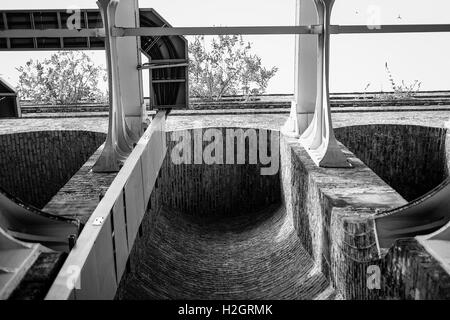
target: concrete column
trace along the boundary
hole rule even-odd
[[[141,64],[140,42],[139,37],[120,37],[116,39],[117,45],[118,61],[120,77],[120,84],[122,99],[122,104],[127,124],[134,136],[141,137],[143,125],[144,105],[142,79],[141,71],[137,71],[137,66]],[[116,27],[139,27],[139,13],[138,0],[120,0],[117,10],[116,19]]]
[[[133,143],[137,142],[142,130],[142,109],[133,103],[139,100],[139,89],[137,95],[134,96],[127,90],[139,88],[139,85],[133,88],[133,84],[138,84],[139,78],[138,79],[137,63],[132,70],[131,63],[125,58],[129,57],[133,61],[132,49],[123,47],[125,44],[129,45],[129,43],[121,43],[120,48],[118,42],[119,38],[112,36],[112,27],[117,25],[116,18],[118,14],[117,10],[120,2],[116,0],[98,0],[97,3],[100,9],[105,29],[105,40],[106,58],[108,67],[110,110],[109,110],[108,133],[106,141],[102,153],[92,168],[94,172],[117,172],[120,168],[120,162],[123,162],[131,152],[133,148]],[[132,131],[126,121],[124,109],[131,113],[131,125],[133,125],[134,131]],[[130,4],[132,0],[126,0],[126,3]],[[120,66],[124,61],[125,65]]]
[[[352,167],[335,138],[332,122],[330,101],[329,96],[329,67],[330,45],[330,32],[331,16],[332,10],[335,0],[314,0],[316,5],[320,25],[322,26],[322,32],[318,38],[317,73],[317,83],[316,88],[317,96],[315,112],[311,125],[304,131],[299,140],[301,144],[306,150],[316,165],[323,167],[342,168]]]
[[[283,128],[283,132],[292,136],[300,136],[307,128],[313,118],[315,109],[317,92],[317,36],[313,35],[296,35],[295,58],[295,76],[294,99],[291,106],[291,115]],[[296,0],[296,25],[315,25],[319,22],[314,0]]]

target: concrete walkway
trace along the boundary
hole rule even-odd
[[[279,129],[286,121],[288,117],[288,110],[284,113],[271,112],[274,110],[270,110],[265,113],[255,113],[247,114],[243,113],[235,114],[224,114],[216,113],[193,115],[173,115],[169,116],[166,130],[177,130],[195,127],[210,126],[219,126],[252,127]],[[433,111],[414,111],[400,112],[396,111],[372,112],[332,113],[334,127],[339,127],[355,125],[376,124],[401,124],[418,125],[436,127],[444,127],[446,122],[450,120],[450,110]],[[37,118],[0,119],[0,134],[6,134],[20,132],[40,131],[51,130],[82,130],[107,133],[108,121],[107,117],[84,117],[90,114],[84,114],[82,118],[73,117]]]

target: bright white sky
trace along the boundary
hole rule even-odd
[[[331,68],[331,92],[342,92],[362,91],[370,83],[369,91],[390,90],[384,66],[387,61],[394,76],[399,81],[412,82],[416,79],[422,81],[422,90],[450,90],[450,33],[435,34],[362,35],[332,35]],[[226,26],[249,25],[293,25],[295,20],[295,0],[140,0],[140,8],[152,7],[174,26]],[[379,6],[381,15],[381,24],[440,23],[450,23],[450,0],[337,0],[333,11],[332,24],[366,24],[371,6]],[[293,93],[293,70],[294,40],[293,36],[246,36],[245,39],[252,42],[254,52],[261,56],[266,67],[279,66],[279,71],[276,77],[272,79],[267,93]],[[12,1],[0,0],[0,9],[34,9],[67,8],[73,6],[84,8],[96,8],[95,0],[18,0]],[[13,84],[17,84],[18,74],[14,67],[22,65],[30,58],[43,58],[51,54],[47,52],[0,52],[0,74],[7,78]],[[91,53],[97,63],[104,64],[104,53],[100,51]]]

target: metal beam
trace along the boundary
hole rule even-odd
[[[311,34],[320,32],[320,25],[318,30],[312,26],[237,26],[235,27],[180,27],[162,28],[158,27],[136,28],[113,28],[112,35],[117,37],[136,36],[172,36],[195,35],[220,35],[235,34],[258,35],[268,35],[272,34],[276,35],[289,34]]]
[[[119,37],[152,36],[172,36],[195,35],[221,35],[232,34],[255,35],[271,35],[322,34],[322,27],[319,25],[304,25],[300,26],[247,26],[225,27],[179,27],[165,28],[157,27],[135,28],[126,28],[114,27],[112,31],[112,36]],[[450,32],[450,24],[425,24],[421,25],[409,24],[407,25],[383,25],[379,26],[357,25],[334,25],[330,26],[330,34],[348,34],[403,33],[419,33]],[[96,28],[94,29],[66,30],[64,29],[52,29],[34,30],[20,29],[0,30],[0,38],[29,38],[90,37],[104,37],[105,33],[103,28]]]
[[[138,65],[137,68],[138,70],[153,69],[157,69],[172,68],[181,67],[185,67],[189,65],[188,63],[181,63],[179,64],[175,64],[159,65],[151,64],[153,65],[146,64],[142,65]]]
[[[170,36],[203,35],[223,35],[232,34],[255,35],[312,34],[322,34],[322,26],[318,25],[301,25],[299,26],[247,26],[225,27],[182,27],[162,28],[158,27],[138,28],[121,28],[117,27],[113,29],[112,35],[117,37],[138,36]],[[450,24],[409,24],[407,25],[383,25],[379,26],[361,25],[334,25],[330,26],[330,34],[339,34],[392,33],[419,33],[442,32],[450,32]]]
[[[379,26],[357,25],[332,25],[330,29],[330,34],[354,34],[381,33],[379,34],[388,33],[419,33],[442,32],[450,32],[450,24],[406,24],[404,25],[383,25]]]
[[[93,29],[82,29],[78,30],[58,29],[46,29],[38,30],[18,29],[0,30],[0,38],[49,38],[72,37],[104,37],[105,33],[103,28],[97,28]]]

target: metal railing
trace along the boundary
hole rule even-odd
[[[300,26],[240,26],[218,27],[173,27],[169,28],[153,27],[130,28],[116,27],[112,27],[112,36],[118,37],[135,36],[165,36],[212,35],[224,35],[231,34],[254,35],[286,35],[307,34],[316,35],[322,33],[322,25],[302,25]],[[362,34],[385,33],[431,33],[450,32],[450,24],[401,24],[397,25],[330,25],[330,34]],[[18,29],[0,30],[0,38],[34,38],[44,37],[49,38],[72,37],[104,37],[105,33],[104,29],[97,29],[66,30],[68,29],[52,29],[38,30]]]

